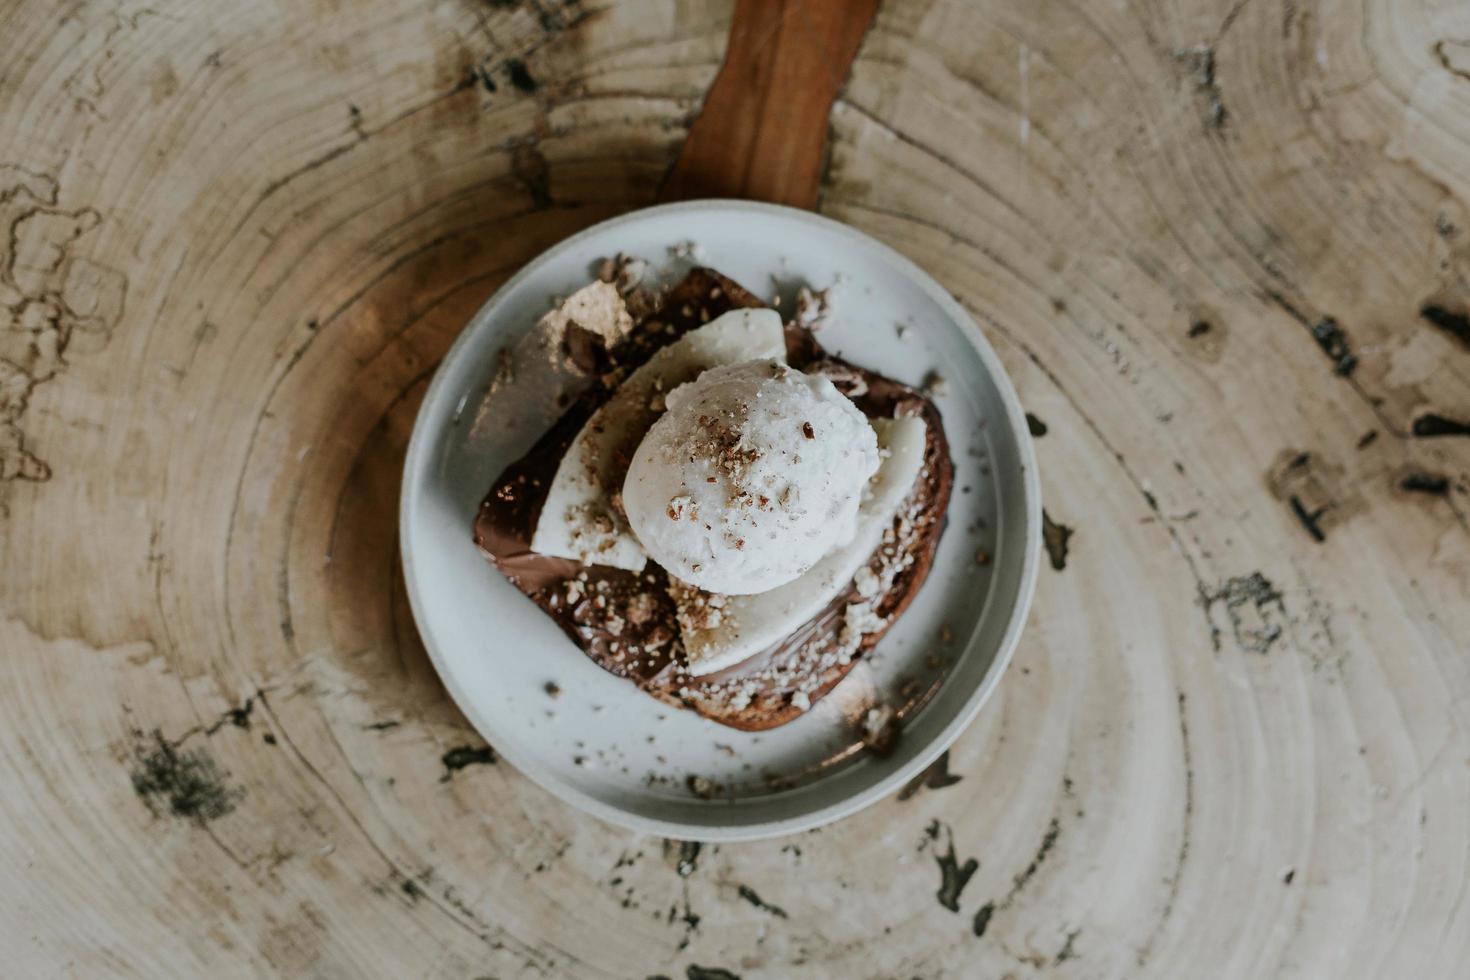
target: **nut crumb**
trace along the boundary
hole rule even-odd
[[[898,717],[894,709],[885,703],[869,708],[863,719],[860,732],[862,743],[878,755],[884,755],[891,751],[899,734]]]
[[[930,371],[921,386],[921,390],[927,397],[945,397],[949,392],[950,388],[948,380],[937,371]]]
[[[821,329],[829,322],[832,313],[830,295],[831,289],[813,290],[801,286],[797,295],[794,321],[798,326],[815,332]]]
[[[617,261],[616,280],[616,287],[620,295],[628,297],[641,285],[649,270],[649,264],[644,259],[620,254]]]
[[[693,262],[702,261],[705,255],[705,251],[702,245],[691,240],[686,240],[669,247],[669,253],[676,259]]]
[[[514,358],[510,347],[502,347],[497,354],[497,370],[491,385],[498,387],[511,385],[515,381]]]
[[[630,600],[626,612],[628,621],[636,626],[640,626],[648,622],[656,612],[657,606],[657,601],[653,593],[643,592],[636,595]],[[645,652],[652,652],[646,645]]]

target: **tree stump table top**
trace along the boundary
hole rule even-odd
[[[449,0],[271,5],[4,2],[0,7],[0,645],[6,669],[0,692],[0,971],[18,976],[850,977],[1452,976],[1470,959],[1470,91],[1470,4],[1441,0],[1182,0],[1176,3],[760,0]],[[1038,440],[1049,557],[1021,647],[997,694],[941,765],[900,795],[826,829],[766,843],[706,847],[639,837],[573,812],[496,758],[447,699],[414,632],[397,558],[396,505],[405,442],[429,376],[473,310],[531,256],[583,226],[656,201],[711,192],[789,201],[855,225],[913,257],[972,311],[1015,379]]]

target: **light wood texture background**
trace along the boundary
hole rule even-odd
[[[816,207],[894,244],[956,293],[996,343],[1035,420],[1052,549],[1020,653],[994,699],[948,757],[952,774],[822,831],[768,843],[698,849],[612,830],[563,806],[495,758],[446,699],[410,622],[396,556],[396,495],[404,442],[429,375],[469,314],[518,266],[571,231],[657,199],[724,58],[733,7],[721,2],[474,0],[210,4],[5,0],[0,5],[0,699],[0,973],[13,976],[852,977],[1453,977],[1470,961],[1470,112],[1470,5],[1460,0],[883,0],[829,112]]]

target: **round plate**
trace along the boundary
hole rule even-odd
[[[552,247],[509,280],[479,311],[447,354],[425,396],[407,453],[400,519],[403,567],[414,614],[434,664],[455,702],[489,743],[517,768],[566,801],[608,821],[648,833],[708,841],[752,839],[805,830],[854,812],[902,786],[949,746],[980,709],[1012,654],[1033,593],[1040,543],[1040,502],[1032,445],[1017,397],[993,351],[971,319],[942,287],[898,253],[854,229],[801,210],[747,202],[700,201],[647,209],[601,223]],[[763,297],[782,296],[787,314],[797,285],[831,286],[832,321],[818,334],[824,346],[852,361],[915,385],[937,370],[946,380],[936,391],[957,472],[948,523],[928,581],[906,613],[868,657],[814,710],[786,726],[760,733],[739,732],[665,705],[596,666],[542,612],[501,577],[470,542],[473,517],[493,478],[538,436],[496,421],[512,408],[487,399],[500,350],[524,334],[554,301],[588,283],[599,259],[621,253],[645,258],[669,281],[691,266],[673,247],[693,241],[697,262],[715,268]],[[875,701],[906,705],[899,738],[887,756],[864,750],[853,723]],[[692,784],[719,787],[714,799],[693,793]]]

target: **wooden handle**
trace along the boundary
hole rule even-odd
[[[810,208],[815,207],[825,158],[829,112],[877,7],[877,0],[738,0],[725,61],[658,196],[665,201],[706,197],[740,197]]]

